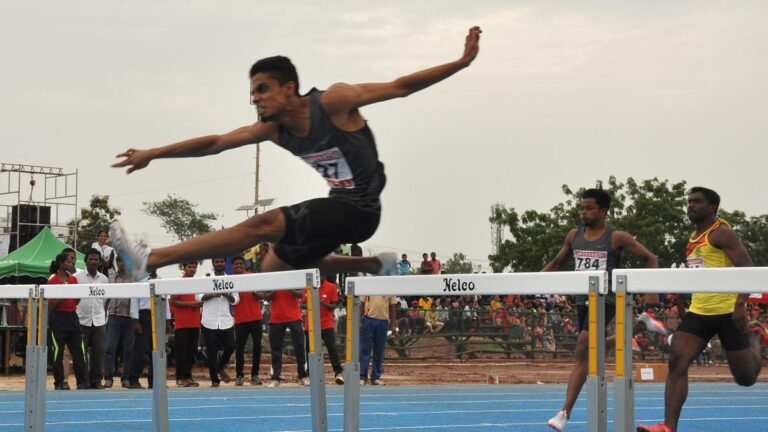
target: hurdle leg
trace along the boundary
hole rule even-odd
[[[167,383],[166,374],[167,358],[165,350],[166,340],[166,299],[155,294],[155,285],[150,283],[151,303],[151,312],[153,339],[153,350],[152,354],[153,374],[153,404],[152,427],[153,432],[169,432]]]
[[[48,302],[40,295],[40,307],[38,333],[37,360],[37,386],[38,392],[36,397],[37,409],[37,431],[44,431],[46,422],[46,405],[47,365],[47,339],[49,323],[48,322]]]
[[[328,432],[326,393],[324,366],[324,357],[322,349],[322,341],[320,329],[320,304],[318,287],[313,286],[313,279],[312,275],[307,275],[307,282],[309,333],[309,353],[307,361],[310,375],[310,387],[312,422],[314,432]]]
[[[589,277],[589,286],[589,373],[587,381],[588,389],[588,411],[587,422],[590,431],[599,432],[607,432],[607,391],[605,379],[605,296],[598,293],[599,282],[598,277]]]
[[[629,432],[634,431],[634,387],[632,337],[633,319],[632,298],[627,292],[627,276],[621,275],[616,277],[615,285],[616,299],[616,374],[614,382],[614,431],[619,432]]]
[[[347,282],[347,321],[346,344],[346,362],[344,368],[344,376],[345,380],[344,393],[344,432],[355,432],[359,431],[360,379],[359,346],[360,316],[360,298],[354,294],[354,282]]]
[[[38,366],[37,334],[38,322],[38,305],[34,293],[30,290],[27,306],[27,333],[26,356],[25,381],[24,430],[27,432],[36,431],[36,420],[35,416],[37,411],[36,398],[39,391],[37,384],[38,372],[37,373]]]

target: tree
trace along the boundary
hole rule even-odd
[[[472,262],[468,260],[466,256],[462,252],[452,254],[454,255],[446,261],[442,268],[446,274],[469,274],[475,272],[479,270],[479,266],[475,266]]]
[[[186,199],[177,197],[170,193],[166,198],[160,201],[152,202],[144,202],[142,212],[148,215],[158,217],[164,229],[175,237],[180,241],[184,241],[191,238],[210,232],[215,229],[208,223],[214,220],[219,216],[214,213],[203,213],[196,210],[197,205],[192,203]]]
[[[612,205],[608,215],[608,223],[632,234],[659,258],[660,265],[669,265],[676,258],[682,258],[687,237],[691,229],[684,210],[686,203],[686,182],[680,182],[672,184],[667,180],[661,181],[655,178],[638,182],[629,177],[624,184],[611,175],[606,183],[597,180],[596,187],[605,189],[612,197]],[[512,238],[503,242],[498,253],[489,256],[493,270],[498,273],[508,267],[516,271],[539,271],[560,249],[569,230],[580,224],[578,205],[579,197],[585,188],[574,191],[566,184],[561,188],[566,197],[565,201],[556,205],[548,212],[526,211],[520,214],[513,208],[508,209],[501,207],[494,208],[490,218],[491,223],[502,223],[509,228]],[[634,257],[627,257],[626,267],[635,267],[639,264]]]
[[[102,230],[108,230],[110,221],[121,215],[120,210],[110,207],[109,202],[109,195],[92,195],[88,207],[81,208],[80,213],[80,217],[66,223],[69,227],[75,227],[70,229],[66,240],[67,244],[73,245],[78,250],[85,253],[98,238],[98,232]],[[75,228],[77,231],[77,243],[75,246]]]
[[[768,266],[768,215],[748,217],[744,212],[736,210],[732,212],[721,210],[719,215],[731,224],[733,228],[739,236],[746,249],[750,254],[755,266]]]

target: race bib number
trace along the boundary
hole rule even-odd
[[[330,149],[315,153],[306,154],[301,156],[303,160],[317,170],[320,174],[327,182],[331,188],[342,189],[351,189],[355,187],[354,179],[352,171],[342,152],[336,147]]]
[[[690,268],[705,268],[704,262],[703,258],[699,257],[688,257],[687,260],[687,267]]]
[[[603,270],[607,269],[608,251],[594,251],[574,250],[573,254],[575,263],[575,271],[590,271]]]

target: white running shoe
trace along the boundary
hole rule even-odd
[[[335,375],[335,383],[338,385],[344,385],[345,383],[342,372]]]
[[[299,384],[304,387],[309,386],[311,385],[310,380],[308,377],[304,377],[299,380]]]
[[[549,427],[559,432],[562,432],[565,428],[569,419],[565,410],[561,410],[553,417],[547,423]]]
[[[638,318],[638,322],[643,322],[646,326],[647,330],[664,335],[668,334],[668,331],[662,322],[653,317],[645,311]]]
[[[394,276],[399,275],[399,272],[397,264],[397,254],[393,252],[387,252],[376,255],[377,259],[380,261],[382,266],[380,271],[377,274],[377,276]]]
[[[280,381],[276,380],[271,380],[271,381],[266,387],[272,388],[279,387],[280,383]]]
[[[130,280],[134,282],[140,281],[148,277],[147,265],[148,259],[151,249],[134,243],[129,240],[124,228],[119,221],[115,220],[110,224],[109,235],[118,254],[123,261]]]

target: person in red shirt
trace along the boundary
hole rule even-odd
[[[344,385],[343,370],[336,347],[335,332],[335,323],[334,312],[339,300],[338,293],[338,289],[335,283],[336,275],[328,275],[323,277],[322,283],[318,291],[320,306],[320,320],[321,336],[328,352],[329,357],[335,376],[335,382],[339,385]],[[305,335],[305,345],[308,356],[309,350],[309,334],[308,319],[305,315],[304,325]],[[302,299],[303,304],[307,303],[306,291]],[[316,351],[322,354],[322,350],[319,346]]]
[[[200,332],[201,310],[202,302],[197,301],[194,294],[171,295],[170,304],[174,319],[176,375],[176,386],[191,387],[199,386],[192,376],[192,371],[197,351]],[[183,264],[184,272],[182,278],[195,277],[198,265],[196,261]]]
[[[63,351],[65,344],[71,353],[77,385],[77,389],[87,389],[88,385],[83,347],[82,332],[76,310],[79,300],[73,299],[51,299],[49,303],[50,318],[49,323],[52,333],[52,339],[54,358],[54,389],[59,390],[69,390],[69,386],[64,377],[63,356]],[[47,282],[52,285],[67,284],[78,284],[77,279],[70,274],[74,269],[74,260],[72,256],[66,253],[59,253],[51,264],[50,270],[53,275]]]
[[[303,335],[302,314],[299,305],[299,300],[304,293],[304,289],[296,290],[283,290],[264,293],[264,299],[271,301],[271,305],[269,321],[269,340],[271,352],[272,370],[271,382],[267,387],[276,387],[280,385],[281,376],[283,348],[286,330],[290,330],[291,339],[296,357],[299,383],[303,386],[310,385],[306,369],[306,360]]]
[[[240,296],[240,302],[234,306],[235,334],[236,349],[235,353],[236,373],[236,386],[242,386],[244,382],[245,347],[250,336],[253,345],[250,381],[251,385],[262,385],[259,375],[261,352],[261,344],[263,332],[262,299],[259,292],[242,292]],[[232,268],[235,275],[246,273],[244,256],[237,256],[232,259]]]

